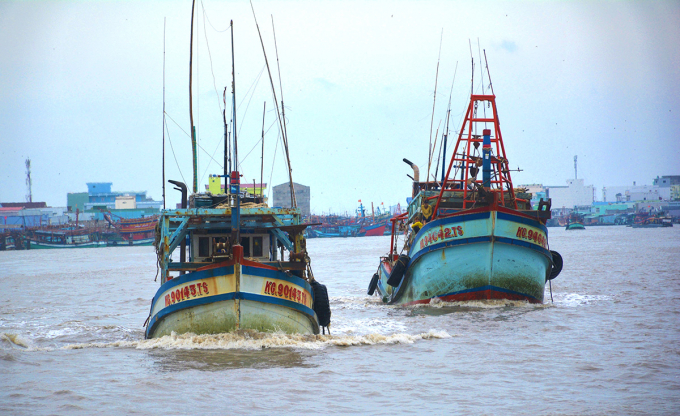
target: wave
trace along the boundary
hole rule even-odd
[[[409,306],[413,308],[461,308],[465,309],[469,308],[474,309],[491,309],[511,307],[518,308],[529,308],[531,309],[552,307],[550,303],[537,304],[522,300],[495,299],[485,300],[475,300],[463,301],[447,302],[437,298],[432,298],[428,304],[420,304]]]
[[[566,294],[560,295],[555,294],[555,303],[562,306],[571,307],[576,307],[588,304],[595,302],[604,301],[608,301],[612,299],[612,297],[607,295],[586,295],[574,293],[570,293]]]
[[[319,350],[335,346],[355,346],[385,344],[410,344],[423,340],[442,339],[452,337],[445,331],[431,330],[427,332],[416,334],[397,333],[388,335],[375,333],[363,335],[311,335],[276,333],[263,333],[251,330],[242,330],[237,332],[209,335],[199,335],[188,333],[179,335],[174,333],[160,338],[134,341],[119,341],[104,343],[90,343],[72,344],[59,348],[67,350],[90,348],[132,348],[146,350],[156,349],[175,350],[256,350],[271,348],[286,348],[310,350]]]
[[[0,339],[1,343],[13,348],[17,347],[28,348],[30,347],[30,343],[28,340],[17,334],[9,333],[0,333]]]

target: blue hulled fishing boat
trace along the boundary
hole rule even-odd
[[[240,329],[254,329],[262,332],[319,333],[321,324],[328,326],[330,319],[327,293],[324,286],[314,280],[303,234],[306,225],[301,224],[301,211],[297,208],[269,208],[256,196],[239,193],[238,172],[231,172],[231,191],[225,195],[193,195],[187,208],[163,211],[157,228],[158,234],[156,245],[162,283],[153,299],[146,334],[147,338],[190,332],[198,334],[228,332]],[[179,248],[179,261],[171,261],[172,252]],[[191,242],[187,260],[185,249],[187,238]],[[287,262],[283,256],[286,250],[291,254]],[[172,182],[186,191],[184,183]]]
[[[506,156],[497,113],[495,95],[471,95],[465,119],[447,169],[443,165],[441,181],[419,181],[419,167],[404,159],[414,170],[413,197],[407,212],[393,219],[391,246],[388,254],[381,258],[378,269],[370,281],[368,294],[377,293],[386,304],[410,304],[427,303],[435,299],[451,301],[494,299],[524,300],[535,303],[543,303],[545,283],[559,274],[562,266],[561,255],[549,249],[548,232],[545,223],[550,217],[550,200],[540,202],[537,210],[531,210],[530,198],[525,189],[513,189],[508,160]]]
[[[585,230],[584,221],[583,222],[583,217],[582,215],[575,212],[571,213],[567,221],[567,225],[565,226],[565,230]]]
[[[145,336],[149,339],[177,333],[213,334],[245,329],[269,332],[316,334],[330,325],[330,311],[327,289],[315,280],[311,268],[304,232],[307,225],[302,222],[301,210],[297,207],[290,168],[291,208],[269,208],[262,194],[250,194],[241,189],[238,157],[235,92],[232,91],[233,103],[232,126],[233,136],[228,139],[225,115],[224,178],[230,181],[223,194],[199,193],[196,168],[196,140],[192,116],[193,192],[189,197],[187,186],[180,181],[168,181],[183,193],[181,208],[162,210],[156,229],[155,245],[162,283],[152,300]],[[284,125],[280,124],[287,159],[290,164]],[[173,261],[172,255],[178,248],[180,261]],[[279,123],[285,119],[276,106]],[[233,66],[233,27],[232,23],[232,62]]]

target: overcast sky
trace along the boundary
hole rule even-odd
[[[578,155],[578,176],[596,187],[599,200],[602,186],[650,184],[657,175],[680,175],[680,1],[597,2],[407,1],[253,1],[277,89],[279,85],[271,17],[275,25],[294,181],[311,187],[312,212],[353,212],[360,198],[365,204],[403,205],[410,192],[409,167],[401,161],[405,157],[426,168],[437,60],[442,39],[434,129],[443,124],[456,66],[457,70],[452,96],[451,129],[457,131],[469,99],[471,71],[470,42],[476,65],[475,80],[479,80],[479,49],[486,51],[510,166],[523,169],[512,174],[515,184],[563,185],[574,175],[573,156]],[[157,201],[162,195],[164,17],[165,21],[165,95],[168,129],[166,137],[166,178],[192,182],[188,87],[191,0],[180,1],[0,2],[0,202],[25,201],[25,158],[32,159],[33,200],[65,207],[67,192],[86,192],[86,182],[113,182],[113,191],[145,191]],[[194,34],[194,118],[199,134],[199,180],[205,185],[208,174],[222,173],[222,91],[227,87],[227,107],[230,112],[231,68],[229,21],[234,19],[238,138],[243,181],[260,181],[260,141],[264,101],[267,107],[263,181],[275,185],[287,181],[268,76],[249,2],[197,1]],[[167,188],[168,206],[179,202],[179,192]]]

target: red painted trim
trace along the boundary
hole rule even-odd
[[[540,304],[539,300],[525,296],[488,289],[473,292],[469,292],[440,297],[440,299],[445,302],[467,301],[480,300],[508,300],[527,301],[530,303],[535,303]],[[426,304],[430,303],[431,299],[425,299],[407,303],[403,305],[407,306],[419,304]]]
[[[229,260],[209,265],[196,269],[198,271],[208,270],[221,267],[227,267],[233,265],[237,263],[242,265],[247,266],[271,270],[279,270],[278,268],[271,266],[262,264],[258,262],[244,259],[243,254],[243,247],[239,245],[233,245],[232,248],[234,259]]]
[[[275,270],[275,271],[279,270],[278,268],[268,265],[263,264],[253,261],[243,259],[238,263],[245,266],[254,267],[271,270]],[[236,263],[233,259],[209,265],[196,269],[198,271],[208,270],[221,267],[227,267],[235,264]]]
[[[436,219],[455,217],[455,216],[471,214],[476,213],[493,211],[502,212],[508,214],[515,215],[529,219],[540,221],[539,217],[535,217],[518,211],[513,209],[498,205],[491,205],[470,209],[462,210],[458,212],[448,215],[444,215],[436,217]]]

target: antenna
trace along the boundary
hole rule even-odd
[[[577,155],[575,155],[574,158],[574,165],[575,175],[575,179],[578,179],[577,172]]]
[[[30,203],[32,203],[32,184],[30,166],[31,168],[31,163],[30,158],[27,158],[25,162],[26,168],[26,180],[27,190],[26,201]]]

